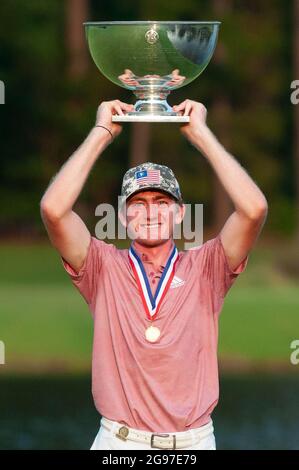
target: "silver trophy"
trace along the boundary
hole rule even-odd
[[[123,116],[115,115],[111,120],[121,122],[131,121],[146,122],[189,122],[189,116],[182,116],[174,112],[172,108],[167,101],[167,97],[172,90],[177,89],[188,84],[201,74],[208,64],[214,52],[216,46],[220,22],[172,21],[124,21],[122,22],[90,22],[84,23],[88,45],[92,57],[99,70],[111,81],[120,86],[133,91],[138,99],[134,106],[134,111],[128,113]]]

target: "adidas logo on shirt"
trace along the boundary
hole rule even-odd
[[[184,285],[185,281],[176,276],[174,276],[172,281],[170,285],[170,288],[182,287],[180,286]]]

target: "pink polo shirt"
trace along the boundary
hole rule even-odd
[[[237,277],[247,267],[248,255],[234,271],[229,268],[219,234],[196,249],[180,252],[171,286],[163,300],[154,325],[160,329],[161,335],[156,343],[149,343],[145,337],[145,330],[149,324],[129,260],[127,249],[121,250],[112,245],[92,237],[85,263],[78,274],[62,257],[62,263],[73,283],[87,302],[94,321],[94,333],[92,363],[92,392],[95,405],[100,415],[131,427],[152,432],[178,432],[202,426],[210,421],[210,416],[218,401],[219,395],[218,367],[217,362],[218,320],[226,294]],[[150,278],[151,266],[143,258],[144,268]],[[151,289],[156,285],[151,282]]]

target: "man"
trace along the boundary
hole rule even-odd
[[[135,236],[129,250],[121,250],[91,236],[83,221],[72,209],[97,158],[121,131],[120,124],[112,122],[112,114],[121,114],[132,109],[130,105],[117,101],[103,102],[98,108],[96,124],[83,143],[64,165],[41,199],[41,213],[52,244],[59,251],[64,267],[88,304],[94,321],[94,336],[92,366],[92,391],[96,407],[102,417],[100,428],[91,449],[216,449],[211,416],[219,397],[217,357],[218,321],[225,295],[237,277],[246,267],[250,251],[258,237],[267,215],[267,202],[264,195],[240,165],[221,145],[206,124],[207,110],[202,104],[188,100],[174,107],[174,111],[190,116],[190,122],[181,126],[181,132],[209,162],[236,208],[215,238],[208,240],[199,248],[178,253],[172,235],[173,222],[180,223],[184,215],[184,206],[178,184],[172,171],[165,166],[148,163],[130,170],[125,174],[121,193],[126,202],[125,211],[120,213],[121,218]]]

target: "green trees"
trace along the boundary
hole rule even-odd
[[[293,149],[295,174],[294,182],[296,190],[295,205],[295,214],[296,232],[295,237],[298,244],[299,242],[299,104],[294,106],[294,115],[293,138]],[[299,15],[299,0],[293,0],[293,65],[294,79],[299,80]]]
[[[286,3],[281,0],[274,0],[266,5],[263,0],[199,1],[142,1],[138,7],[132,2],[102,1],[49,2],[36,0],[0,2],[1,31],[0,78],[5,84],[6,104],[0,107],[1,145],[0,176],[0,234],[23,230],[33,233],[42,231],[39,214],[39,200],[51,178],[81,141],[93,124],[98,103],[103,100],[117,98],[131,102],[132,94],[112,84],[97,71],[77,34],[71,33],[71,24],[79,24],[86,15],[91,20],[131,20],[135,19],[184,20],[222,20],[217,52],[205,72],[192,84],[173,93],[169,100],[172,105],[188,97],[203,102],[208,108],[208,123],[215,133],[253,177],[264,191],[269,202],[269,215],[265,229],[286,233],[295,233],[299,203],[298,190],[298,115],[299,105],[295,107],[290,104],[290,82],[299,78],[298,53],[295,46],[298,42],[298,1]],[[224,211],[220,203],[224,200],[208,165],[180,135],[177,126],[159,126],[151,124],[147,158],[174,167],[187,202],[205,202],[205,223],[214,224]],[[94,207],[101,201],[116,202],[122,175],[138,142],[133,136],[133,126],[125,124],[122,136],[106,151],[105,157],[95,166],[80,199],[79,209],[89,208],[87,215],[93,216]]]

